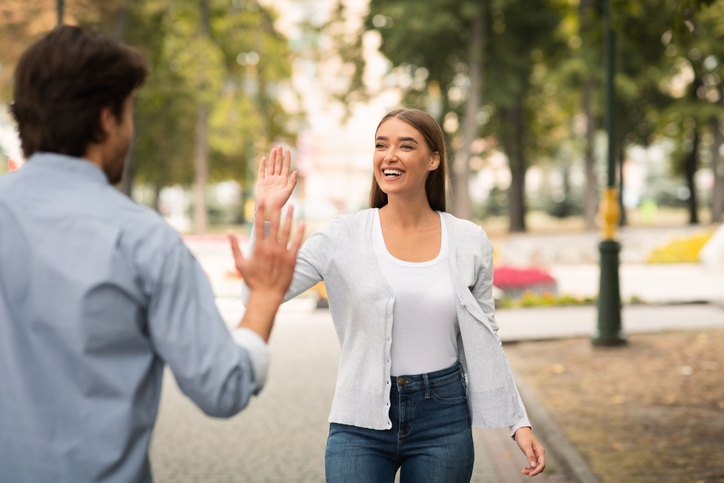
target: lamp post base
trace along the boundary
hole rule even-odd
[[[621,248],[620,243],[614,240],[605,240],[599,243],[599,249],[601,256],[600,288],[598,302],[598,316],[597,333],[592,339],[593,345],[598,347],[605,346],[617,346],[626,344],[627,340],[622,330],[621,317],[621,306],[619,276],[619,253]]]

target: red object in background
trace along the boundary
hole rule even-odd
[[[12,172],[17,170],[23,165],[22,161],[14,160],[13,158],[9,158],[8,161],[8,168],[9,172]]]
[[[544,284],[555,284],[555,280],[550,274],[543,270],[535,268],[521,269],[504,266],[494,269],[494,276],[493,285],[505,291],[507,289],[517,289]]]

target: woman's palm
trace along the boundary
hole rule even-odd
[[[295,171],[289,177],[290,163],[290,154],[289,150],[283,151],[281,147],[276,147],[270,153],[269,160],[267,164],[267,158],[263,157],[259,166],[257,185],[257,198],[265,200],[265,205],[270,208],[275,207],[281,207],[287,202],[291,195],[296,184],[297,172]],[[266,212],[263,217],[267,219]]]

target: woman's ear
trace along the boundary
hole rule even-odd
[[[439,167],[440,163],[440,153],[436,150],[433,154],[432,158],[429,165],[429,171],[433,171],[437,169]]]

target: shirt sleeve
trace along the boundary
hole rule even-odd
[[[312,234],[304,243],[298,252],[294,275],[290,287],[284,297],[284,302],[288,301],[316,285],[323,280],[324,267],[329,258],[327,236],[323,231],[319,231]],[[248,302],[250,291],[246,283],[242,283],[242,299],[244,306]],[[252,228],[247,256],[252,253],[256,238],[255,228]],[[265,221],[265,233],[268,234],[270,223]],[[322,254],[328,253],[326,257]]]
[[[481,229],[481,252],[482,262],[479,268],[476,282],[472,289],[472,293],[481,309],[490,322],[492,327],[495,328],[495,335],[501,345],[502,343],[497,335],[497,329],[498,325],[495,319],[495,309],[492,291],[494,270],[493,263],[493,247],[482,228]],[[516,387],[517,400],[522,416],[517,423],[509,427],[512,439],[516,431],[522,427],[531,427],[523,402]],[[511,371],[508,366],[507,370]]]
[[[254,372],[257,388],[256,393],[260,392],[266,381],[269,363],[269,352],[268,345],[261,336],[252,330],[247,328],[237,328],[232,332],[232,336],[235,343],[244,348],[247,352],[251,360]]]
[[[268,355],[260,343],[247,333],[238,330],[233,339],[217,309],[209,280],[197,261],[179,239],[166,254],[151,293],[148,314],[148,331],[156,353],[169,366],[182,392],[195,402],[207,415],[219,417],[230,417],[245,407],[252,396],[260,391],[266,377]]]

